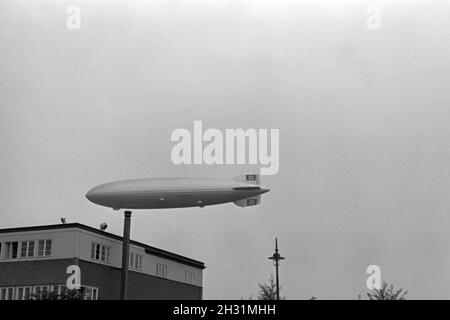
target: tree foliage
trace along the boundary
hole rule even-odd
[[[367,293],[368,296],[370,300],[406,300],[406,296],[408,292],[401,288],[398,290],[394,290],[394,286],[392,285],[388,286],[387,282],[383,282],[382,287],[379,289],[374,289],[370,292]]]
[[[274,278],[273,274],[271,274],[268,283],[262,283],[258,284],[259,288],[259,290],[257,298],[259,300],[276,300],[277,296],[276,291],[276,282]],[[280,299],[283,300],[286,298],[280,296]],[[280,287],[280,293],[282,288],[283,287]]]

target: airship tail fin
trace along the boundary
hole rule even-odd
[[[260,185],[260,175],[258,174],[247,174],[243,175],[240,175],[234,178],[233,180],[241,182],[244,182],[249,184]]]
[[[261,196],[259,195],[255,196],[254,196],[236,201],[234,202],[237,206],[242,207],[246,207],[259,205],[261,201]]]

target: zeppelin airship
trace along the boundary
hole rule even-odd
[[[200,207],[225,203],[232,202],[241,207],[246,207],[258,205],[261,201],[261,194],[268,192],[269,189],[260,187],[260,176],[257,174],[247,174],[236,177],[232,180],[205,178],[159,178],[128,180],[106,183],[93,188],[86,195],[87,199],[96,204],[117,210],[122,209],[160,209],[167,208]]]

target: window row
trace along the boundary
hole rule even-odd
[[[164,264],[160,263],[157,263],[156,266],[156,274],[158,277],[167,278],[168,272],[168,266]],[[195,272],[193,271],[185,271],[185,280],[184,278],[185,283],[191,284],[195,284]]]
[[[109,246],[94,242],[92,242],[91,249],[91,258],[92,260],[101,261],[106,263],[110,263],[111,249],[111,247]]]
[[[98,300],[98,288],[94,287],[82,286],[82,289],[78,291],[68,290],[65,285],[38,285],[36,286],[1,287],[0,290],[0,300],[74,300],[74,295],[79,293],[79,297],[83,300]]]
[[[110,263],[111,255],[111,247],[106,245],[101,244],[96,242],[92,242],[91,249],[91,259],[94,260],[103,262]],[[142,267],[143,255],[135,253],[130,253],[129,260],[129,269],[135,270],[142,271]]]
[[[107,263],[110,263],[111,251],[111,247],[106,245],[95,242],[92,242],[91,249],[91,259],[94,260]],[[129,270],[142,271],[143,269],[143,255],[133,252],[131,252],[129,256]],[[168,274],[168,265],[161,263],[156,263],[156,276],[163,278],[167,278]],[[195,272],[191,271],[185,271],[185,282],[189,284],[195,284]]]
[[[44,257],[51,256],[52,252],[52,239],[42,239],[40,240],[12,241],[0,242],[0,258],[4,260],[10,260],[14,259],[23,258]]]

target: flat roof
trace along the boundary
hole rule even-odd
[[[76,228],[88,231],[117,240],[123,241],[123,237],[82,224],[78,223],[67,223],[65,224],[44,225],[38,226],[21,227],[0,229],[0,234],[10,233],[17,232],[40,231],[49,230],[58,230],[65,229]],[[150,254],[171,260],[195,267],[203,269],[205,268],[204,263],[193,259],[150,246],[140,242],[129,239],[131,244],[144,248],[146,253]]]

